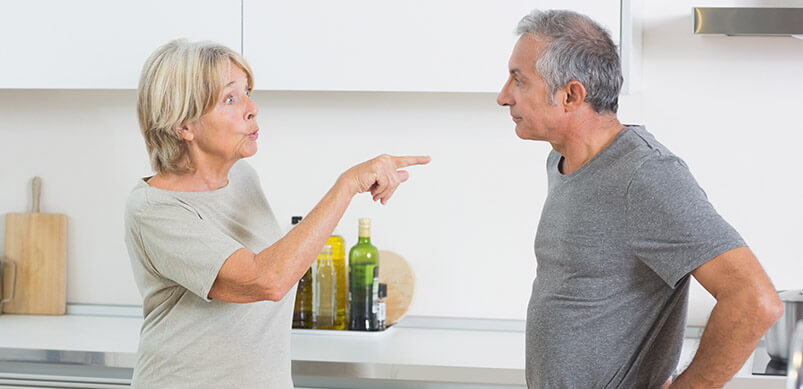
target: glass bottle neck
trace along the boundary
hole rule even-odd
[[[371,242],[370,236],[363,237],[361,236],[359,237],[358,238],[358,244],[370,244]]]
[[[333,266],[333,260],[331,256],[325,256],[327,257],[322,257],[318,259],[318,266]]]

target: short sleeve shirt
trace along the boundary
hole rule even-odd
[[[565,175],[558,172],[562,156],[553,150],[547,160],[548,191],[535,239],[537,271],[528,308],[526,334],[526,371],[528,385],[533,388],[659,388],[677,367],[685,324],[690,272],[722,252],[746,245],[738,233],[717,213],[683,161],[673,154],[641,126],[627,126],[601,151],[574,173]]]
[[[244,248],[256,253],[265,249],[281,238],[282,232],[267,201],[255,171],[244,161],[239,161],[231,168],[228,185],[217,190],[197,192],[174,192],[151,187],[143,180],[139,180],[129,196],[125,216],[125,239],[136,283],[143,298],[144,317],[133,380],[133,387],[203,388],[208,387],[269,388],[291,388],[290,363],[290,330],[295,289],[278,302],[265,301],[245,304],[231,303],[209,299],[208,294],[224,261],[237,250]]]

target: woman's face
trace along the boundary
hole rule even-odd
[[[196,122],[186,125],[193,133],[193,138],[188,140],[190,149],[196,149],[191,154],[202,161],[192,161],[196,164],[208,162],[212,163],[219,162],[225,163],[254,155],[257,151],[258,125],[255,119],[259,109],[251,99],[246,73],[238,66],[231,64],[224,73],[224,80],[220,95],[213,109],[204,115]]]

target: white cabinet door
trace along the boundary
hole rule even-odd
[[[119,1],[97,0],[12,0],[0,2],[0,88],[76,88],[129,89],[136,88],[142,65],[151,52],[171,39],[180,38],[213,40],[226,45],[237,51],[241,51],[241,0],[131,0]]]
[[[399,91],[497,92],[507,77],[507,62],[516,38],[514,30],[519,20],[533,8],[547,9],[552,8],[573,9],[590,16],[606,26],[611,32],[615,41],[619,41],[620,0],[531,0],[471,1],[443,0],[302,0],[290,1],[268,0],[243,0],[243,53],[255,71],[256,89],[281,90]]]

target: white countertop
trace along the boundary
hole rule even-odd
[[[414,328],[395,326],[384,332],[368,333],[341,331],[292,330],[292,361],[356,363],[365,363],[424,368],[469,368],[485,374],[501,372],[509,383],[524,385],[524,332],[520,331]],[[0,315],[0,348],[59,350],[136,354],[141,318],[74,315],[55,316],[12,315]],[[785,388],[785,377],[752,376],[752,356],[726,388]],[[685,339],[680,363],[683,367],[689,363],[698,345],[698,339]]]
[[[504,368],[524,369],[524,334],[520,332],[430,329],[392,327],[383,332],[324,331],[318,330],[292,330],[292,344],[291,359],[296,360],[352,362],[371,362],[375,363]],[[0,347],[105,352],[136,353],[142,318],[69,315],[59,316],[13,315],[0,315]]]

